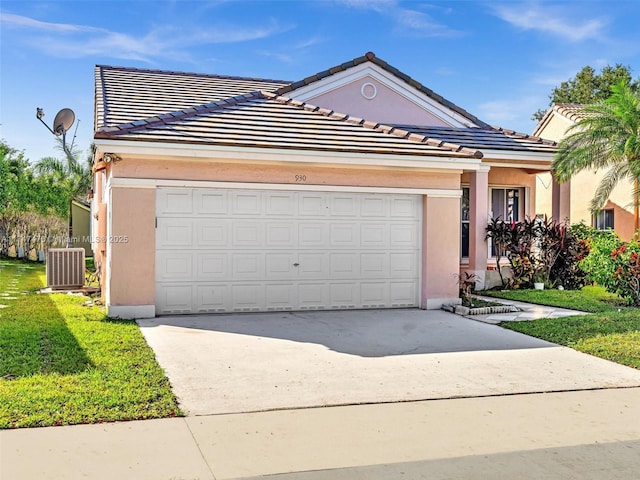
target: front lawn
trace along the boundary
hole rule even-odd
[[[109,319],[99,307],[83,305],[87,298],[61,294],[22,293],[44,285],[44,266],[4,260],[0,262],[0,294],[10,293],[0,297],[0,303],[7,306],[0,309],[0,428],[28,427],[167,417],[181,415],[168,382],[135,322]]]
[[[617,311],[619,308],[623,310],[627,303],[617,295],[607,292],[603,287],[593,286],[587,286],[579,290],[559,290],[555,289],[535,290],[528,289],[520,290],[491,290],[479,292],[482,296],[488,296],[536,304],[546,305],[595,313]]]
[[[570,347],[576,350],[632,367],[640,369],[640,311],[636,308],[626,307],[624,301],[617,296],[607,293],[602,287],[585,287],[581,290],[571,291],[545,290],[521,290],[481,292],[491,296],[585,311],[594,313],[588,315],[520,322],[504,322],[499,325],[503,327],[552,342]]]

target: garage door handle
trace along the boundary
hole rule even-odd
[[[294,263],[293,266],[295,266],[295,267],[299,266],[299,263]]]

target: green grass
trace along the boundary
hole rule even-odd
[[[87,298],[61,294],[41,294],[31,293],[12,300],[0,301],[9,306],[0,310],[0,428],[29,427],[168,417],[181,415],[168,382],[135,322],[109,319],[99,307],[83,305]],[[40,265],[0,260],[0,292],[10,285],[17,286],[20,291],[38,288],[44,284],[44,268]]]
[[[608,293],[604,288],[596,286],[587,286],[580,290],[559,290],[555,289],[535,290],[510,290],[498,291],[492,290],[480,292],[484,296],[488,296],[545,305],[554,306],[571,309],[594,313],[601,313],[615,311],[619,309],[626,309],[626,302],[615,294]]]
[[[639,308],[627,307],[622,299],[615,295],[608,293],[601,287],[586,287],[581,290],[573,291],[543,290],[496,291],[486,292],[492,296],[527,302],[580,310],[593,313],[588,315],[520,322],[504,322],[499,325],[503,327],[552,342],[570,347],[576,350],[632,367],[640,369],[640,312]]]

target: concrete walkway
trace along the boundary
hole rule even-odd
[[[268,478],[286,480],[353,479],[489,479],[612,480],[637,478],[640,462],[640,388],[619,389],[338,407],[182,418],[107,424],[0,431],[0,476],[2,480],[60,479],[211,480]]]
[[[505,305],[512,305],[518,308],[519,312],[501,313],[497,314],[469,315],[468,318],[491,324],[498,324],[502,322],[517,321],[527,321],[545,318],[558,318],[579,315],[584,315],[588,313],[586,312],[550,306],[539,305],[504,299],[474,295],[474,297],[485,301],[496,302]]]

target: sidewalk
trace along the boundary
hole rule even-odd
[[[40,479],[154,479],[256,479],[266,475],[284,480],[349,479],[438,479],[537,478],[571,480],[636,478],[640,461],[640,388],[618,389],[382,404],[167,419],[106,424],[0,431],[0,480]]]

